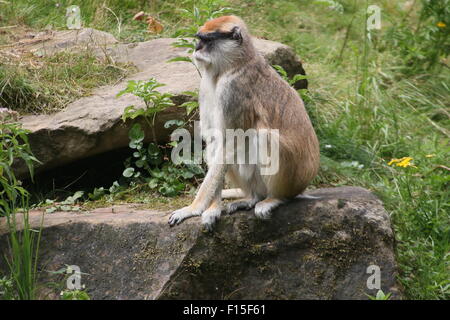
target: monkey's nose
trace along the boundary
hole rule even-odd
[[[201,41],[199,41],[196,46],[195,49],[196,51],[201,50],[204,46],[203,42]]]

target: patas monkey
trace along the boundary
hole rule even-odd
[[[226,144],[204,134],[212,128],[223,132],[227,129],[278,129],[279,147],[279,169],[274,175],[261,175],[260,164],[228,164],[214,161],[215,151],[207,160],[209,170],[192,204],[173,212],[169,220],[170,225],[177,224],[188,217],[201,215],[203,223],[209,230],[222,213],[222,198],[242,196],[241,200],[230,203],[227,208],[228,213],[243,209],[254,209],[256,216],[263,219],[270,217],[270,213],[283,202],[302,193],[317,173],[319,165],[319,147],[317,138],[301,99],[295,90],[285,81],[276,72],[255,49],[252,39],[243,21],[235,16],[224,16],[205,22],[196,35],[199,40],[193,56],[194,61],[202,75],[199,94],[201,133],[207,144],[207,148],[217,148],[218,144]],[[225,176],[237,189],[222,190]]]

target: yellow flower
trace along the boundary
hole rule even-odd
[[[429,154],[424,156],[427,158],[431,158],[435,156],[435,154]]]
[[[394,164],[399,167],[405,167],[414,166],[409,162],[414,159],[411,157],[402,157],[404,158],[396,159],[392,159],[388,164],[388,165],[392,165]]]
[[[443,22],[438,22],[437,25],[439,28],[445,28],[446,26],[447,25]]]

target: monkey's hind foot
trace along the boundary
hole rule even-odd
[[[211,232],[215,223],[216,223],[219,218],[221,214],[222,209],[219,207],[215,207],[211,208],[211,207],[202,213],[202,223],[207,231]]]
[[[280,206],[283,202],[282,200],[278,199],[270,198],[268,198],[264,200],[257,203],[256,202],[255,209],[255,214],[257,218],[262,219],[268,219],[270,218],[273,211],[275,209]]]
[[[249,210],[253,208],[258,201],[258,199],[254,198],[246,198],[244,199],[239,200],[229,203],[227,206],[226,212],[229,214],[232,214],[240,210]]]
[[[180,224],[183,220],[194,216],[198,216],[202,213],[194,210],[189,206],[186,207],[182,208],[175,211],[174,211],[170,217],[168,222],[170,226],[172,226],[176,224]]]

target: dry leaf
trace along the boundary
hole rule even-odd
[[[144,19],[146,15],[143,11],[141,11],[136,14],[135,15],[132,19],[133,20],[135,20],[140,21]]]
[[[163,31],[163,27],[161,23],[157,20],[154,18],[150,16],[149,15],[146,21],[148,25],[148,32],[153,33],[159,34],[160,33]]]

